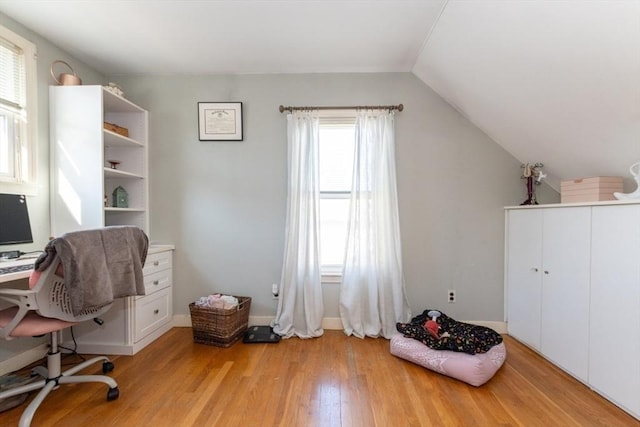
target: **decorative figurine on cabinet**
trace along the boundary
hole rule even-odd
[[[112,206],[119,208],[128,208],[128,194],[124,188],[118,185],[114,190],[112,194]]]
[[[528,198],[520,205],[537,205],[538,203],[536,199],[535,190],[535,185],[539,185],[541,182],[547,175],[540,170],[543,166],[542,162],[533,164],[527,163],[520,166],[525,170],[521,178],[527,180],[527,192]]]

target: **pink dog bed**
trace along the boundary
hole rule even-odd
[[[451,377],[477,387],[485,383],[494,376],[494,375],[503,364],[506,357],[506,349],[503,342],[490,348],[486,353],[479,353],[474,355],[446,350],[434,350],[417,340],[398,334],[391,337],[391,354],[431,370]]]

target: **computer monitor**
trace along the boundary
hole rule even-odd
[[[6,245],[26,243],[32,243],[33,241],[26,199],[25,195],[7,194],[0,194],[0,245]]]

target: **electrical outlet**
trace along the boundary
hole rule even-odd
[[[279,293],[279,285],[275,283],[273,283],[272,286],[272,293],[273,299],[278,299]]]
[[[448,303],[455,303],[456,301],[456,294],[455,290],[448,290],[447,293]]]

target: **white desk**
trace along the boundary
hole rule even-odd
[[[8,282],[29,277],[33,269],[26,270],[12,273],[4,274],[0,274],[0,283]],[[35,263],[36,257],[32,257],[28,258],[22,258],[14,260],[0,261],[0,268],[5,267],[9,267],[21,265],[31,264],[33,265]]]

